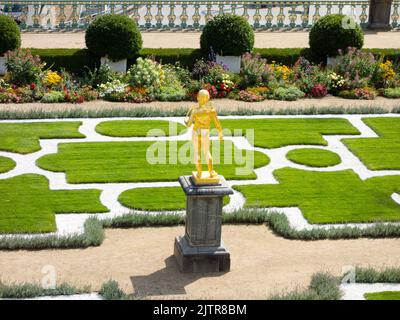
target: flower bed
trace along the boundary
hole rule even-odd
[[[378,95],[390,98],[400,98],[399,68],[397,63],[383,57],[377,58],[371,53],[353,48],[349,48],[343,52],[339,51],[336,65],[329,67],[314,64],[302,56],[291,66],[269,61],[258,54],[245,53],[242,57],[241,73],[232,73],[223,65],[216,63],[212,55],[209,60],[199,58],[191,68],[178,64],[163,64],[150,58],[140,57],[132,64],[127,73],[113,73],[107,65],[92,69],[88,68],[78,75],[70,73],[63,69],[55,71],[38,57],[25,48],[6,53],[7,60],[6,64],[8,72],[0,81],[0,103],[20,103],[33,102],[52,103],[65,102],[78,103],[98,99],[112,101],[140,103],[154,101],[173,101],[194,100],[199,89],[207,89],[213,99],[226,98],[255,102],[270,99],[291,101],[303,98],[322,98],[329,94],[348,99],[373,99]]]

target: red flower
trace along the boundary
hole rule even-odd
[[[35,90],[36,86],[36,84],[35,83],[31,83],[30,86],[30,87],[31,90]]]

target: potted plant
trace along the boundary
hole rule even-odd
[[[136,56],[142,48],[142,39],[141,34],[135,22],[127,16],[114,14],[107,14],[98,17],[90,24],[86,32],[85,37],[86,45],[90,52],[95,55],[100,57],[102,66],[104,64],[109,65],[112,71],[121,72],[126,72],[127,68],[127,58],[131,58]]]
[[[333,66],[336,62],[336,57],[340,49],[344,51],[350,47],[361,49],[364,43],[364,36],[361,27],[350,17],[340,14],[332,14],[321,18],[314,24],[310,31],[309,38],[309,42],[311,53],[316,61],[325,63],[329,66]]]
[[[215,17],[206,24],[201,35],[200,42],[201,51],[205,54],[209,54],[213,51],[216,55],[216,62],[225,65],[231,72],[239,73],[241,64],[241,55],[252,50],[254,43],[254,31],[246,19],[240,16],[231,14],[223,14]]]
[[[0,75],[4,75],[7,70],[5,65],[6,61],[5,53],[8,51],[12,51],[20,47],[21,43],[20,31],[18,26],[16,22],[10,17],[5,15],[0,15]]]

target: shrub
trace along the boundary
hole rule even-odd
[[[18,26],[16,22],[10,17],[6,15],[0,14],[0,56],[1,56],[8,51],[12,51],[17,49],[20,47],[21,43],[20,31]]]
[[[274,90],[273,95],[272,93],[272,98],[277,100],[294,101],[304,97],[304,92],[303,92],[299,89],[296,87],[291,86],[291,87],[284,88],[286,87],[280,87]]]
[[[355,88],[357,89],[339,91],[338,96],[347,99],[348,99],[369,100],[371,100],[375,99],[376,95],[377,95],[375,90],[371,88]]]
[[[203,53],[208,54],[211,48],[216,53],[220,55],[232,55],[239,56],[252,50],[254,43],[254,33],[252,28],[245,18],[237,15],[227,14],[223,14],[215,17],[206,23],[200,38],[200,46]]]
[[[360,88],[368,86],[372,76],[374,74],[377,64],[375,58],[373,54],[362,51],[355,48],[349,48],[345,54],[340,49],[338,54],[340,54],[337,58],[337,62],[333,69],[334,72],[344,77],[345,82],[345,86],[349,89]]]
[[[317,83],[319,84],[315,84],[311,91],[311,96],[315,98],[321,98],[327,95],[328,91],[327,92],[327,87],[323,84]]]
[[[160,87],[164,81],[165,77],[161,64],[149,59],[138,58],[136,64],[131,66],[127,73],[129,83],[132,87],[139,88],[146,88],[151,89]]]
[[[164,84],[159,88],[155,94],[155,99],[162,101],[181,101],[185,99],[187,95],[187,93],[181,82],[180,83],[178,72],[181,71],[173,66],[167,65],[169,66],[164,66],[164,70],[165,78]]]
[[[55,103],[64,102],[65,100],[64,92],[56,91],[51,91],[44,94],[41,100],[42,103]]]
[[[9,82],[16,85],[21,86],[27,85],[33,83],[39,83],[42,72],[43,65],[41,62],[39,57],[31,54],[30,50],[26,49],[19,49],[12,52],[7,53],[6,57],[7,57],[6,65],[8,72]]]
[[[349,47],[354,47],[360,49],[362,48],[364,41],[363,31],[358,24],[351,20],[351,18],[341,14],[330,14],[332,15],[327,15],[319,19],[313,26],[310,31],[309,40],[310,49],[313,56],[320,61],[326,62],[327,56],[333,56],[337,55],[339,49],[344,50]],[[346,25],[350,23],[350,25]]]
[[[120,60],[132,57],[139,53],[142,46],[142,40],[140,32],[135,22],[125,15],[111,14],[107,14],[98,17],[90,24],[86,32],[85,39],[87,48],[95,55],[102,57],[106,56],[110,59],[114,61]]]
[[[257,93],[253,92],[254,91],[241,90],[235,98],[238,100],[249,102],[257,102],[262,101],[266,99],[266,97]]]
[[[261,58],[260,54],[253,55],[249,53],[245,53],[242,57],[242,64],[240,74],[241,78],[240,85],[243,88],[259,85],[263,83],[267,84],[273,75],[273,71],[271,67],[267,63],[266,59]]]
[[[400,88],[398,87],[394,88],[388,88],[383,90],[383,96],[387,98],[396,99],[400,98]]]

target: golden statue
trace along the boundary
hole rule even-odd
[[[219,176],[213,169],[213,159],[210,150],[210,130],[211,122],[213,122],[219,134],[219,138],[222,142],[223,137],[222,129],[215,110],[210,100],[210,96],[208,90],[200,90],[197,95],[198,105],[192,106],[189,110],[185,120],[185,125],[189,128],[193,123],[193,132],[192,136],[194,151],[194,160],[197,171],[193,172],[192,174],[195,184],[219,184]],[[202,164],[201,157],[204,154],[208,167],[208,172],[202,172]]]

